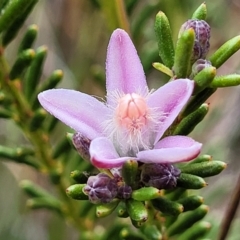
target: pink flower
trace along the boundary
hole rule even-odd
[[[143,68],[134,46],[127,33],[121,29],[117,29],[113,33],[110,40],[107,52],[106,71],[106,83],[107,93],[106,102],[100,101],[89,95],[77,91],[64,89],[58,89],[48,90],[40,93],[38,97],[41,104],[45,109],[86,138],[91,140],[89,149],[90,159],[93,165],[99,168],[108,168],[121,167],[124,162],[129,159],[134,159],[146,163],[173,163],[187,161],[196,157],[200,152],[202,144],[201,144],[186,136],[170,136],[162,138],[165,131],[173,122],[190,97],[194,87],[193,81],[186,79],[180,79],[173,81],[154,91],[148,89]]]

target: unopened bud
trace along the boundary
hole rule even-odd
[[[79,132],[78,132],[74,134],[72,139],[73,143],[73,144],[77,150],[80,155],[85,159],[88,160],[90,159],[89,148],[91,141],[90,139],[89,139]]]
[[[196,61],[197,59],[204,58],[209,50],[210,46],[209,39],[210,41],[210,27],[207,22],[203,20],[191,19],[190,19],[182,25],[182,26],[179,33],[180,34],[185,30],[192,28],[194,30],[195,34],[195,38],[192,57],[192,62]]]
[[[211,67],[212,65],[210,61],[203,59],[198,59],[192,66],[192,70],[191,77],[193,77],[203,70],[204,69],[208,67]]]
[[[144,164],[143,169],[141,175],[141,180],[145,185],[146,186],[151,186],[160,189],[170,189],[176,187],[177,184],[177,180],[180,175],[181,171],[173,166],[174,165],[166,164],[159,164],[151,163],[149,164]]]
[[[118,188],[118,192],[117,197],[121,199],[128,199],[130,198],[132,193],[132,189],[131,187],[127,185],[122,185],[124,186],[121,186]]]
[[[84,193],[88,195],[90,201],[95,204],[104,203],[108,203],[112,201],[117,195],[118,191],[118,187],[116,182],[115,179],[110,178],[109,176],[103,173],[97,174],[99,175],[89,177],[87,183],[87,184],[84,188]]]

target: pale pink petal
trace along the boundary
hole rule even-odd
[[[149,163],[172,163],[183,162],[191,160],[198,156],[201,150],[202,144],[193,140],[194,139],[184,136],[170,136],[161,140],[156,144],[154,149],[150,150],[140,151],[137,155],[138,160],[142,162]]]
[[[106,68],[106,81],[107,95],[108,103],[112,103],[111,94],[113,91],[117,91],[121,93],[138,93],[139,91],[144,94],[147,93],[147,86],[144,71],[136,50],[130,38],[124,30],[118,29],[113,32],[108,47],[107,53]]]
[[[38,96],[39,101],[44,108],[53,115],[64,123],[78,132],[80,132],[86,137],[92,140],[92,139],[103,135],[102,123],[106,120],[108,115],[110,111],[105,105],[105,104],[92,97],[91,96],[77,91],[64,89],[55,89],[51,90],[48,90],[41,93]]]
[[[91,143],[89,150],[92,164],[96,167],[101,168],[110,168],[121,167],[126,160],[127,160],[131,158],[129,157],[120,157],[116,151],[113,144],[109,139],[102,137],[94,139]],[[130,159],[135,159],[136,158],[132,158]]]
[[[148,103],[149,107],[154,108],[160,115],[160,120],[159,118],[160,123],[158,127],[156,136],[155,143],[159,140],[167,129],[173,122],[182,109],[189,99],[192,93],[194,86],[194,82],[188,79],[178,79],[173,81],[166,84],[154,92],[149,96]]]

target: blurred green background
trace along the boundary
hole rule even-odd
[[[17,50],[18,42],[27,27],[35,22],[39,28],[39,35],[35,46],[47,45],[48,49],[48,57],[44,68],[43,77],[48,75],[55,69],[63,69],[65,78],[59,87],[76,89],[90,94],[105,97],[105,85],[104,80],[106,51],[109,38],[114,29],[122,26],[116,17],[116,13],[112,6],[112,2],[117,1],[98,0],[40,0],[19,35],[7,50],[6,55],[10,63],[12,62]],[[208,237],[215,239],[219,225],[240,171],[240,129],[239,125],[240,119],[240,87],[219,90],[208,100],[211,111],[204,121],[199,125],[191,135],[197,140],[205,144],[202,153],[213,155],[214,160],[221,160],[228,163],[228,167],[224,172],[208,181],[209,185],[199,193],[205,198],[205,204],[210,205],[210,212],[206,217],[214,226]],[[27,198],[18,187],[20,179],[29,179],[54,193],[54,188],[50,185],[47,177],[38,173],[27,166],[1,161],[0,166],[0,240],[50,240],[78,239],[78,232],[69,224],[64,222],[59,216],[44,210],[31,211],[26,208],[25,203]],[[203,1],[189,0],[125,0],[131,36],[142,61],[150,88],[158,88],[168,79],[152,67],[152,62],[160,61],[157,51],[157,45],[154,30],[155,15],[161,10],[168,16],[172,29],[175,43],[177,39],[178,31],[183,22],[190,18],[193,12]],[[240,34],[240,2],[236,0],[220,0],[216,1],[206,0],[208,11],[207,21],[211,27],[211,47],[210,54],[229,39]],[[22,134],[12,122],[5,120],[0,120],[0,143],[12,147],[27,144]],[[218,70],[218,75],[232,73],[234,72],[240,74],[240,53],[237,53]],[[238,211],[238,217],[227,240],[240,240],[237,228],[240,224],[240,211]],[[52,144],[54,145],[58,138],[63,136],[67,129],[61,122],[53,135]],[[75,169],[76,165],[71,169],[71,161],[68,166],[69,172]],[[100,227],[96,226],[96,231],[103,231]]]

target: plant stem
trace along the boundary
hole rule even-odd
[[[238,180],[234,189],[226,211],[221,225],[220,232],[218,240],[225,240],[230,229],[231,224],[237,211],[240,201],[240,176],[239,174]]]

